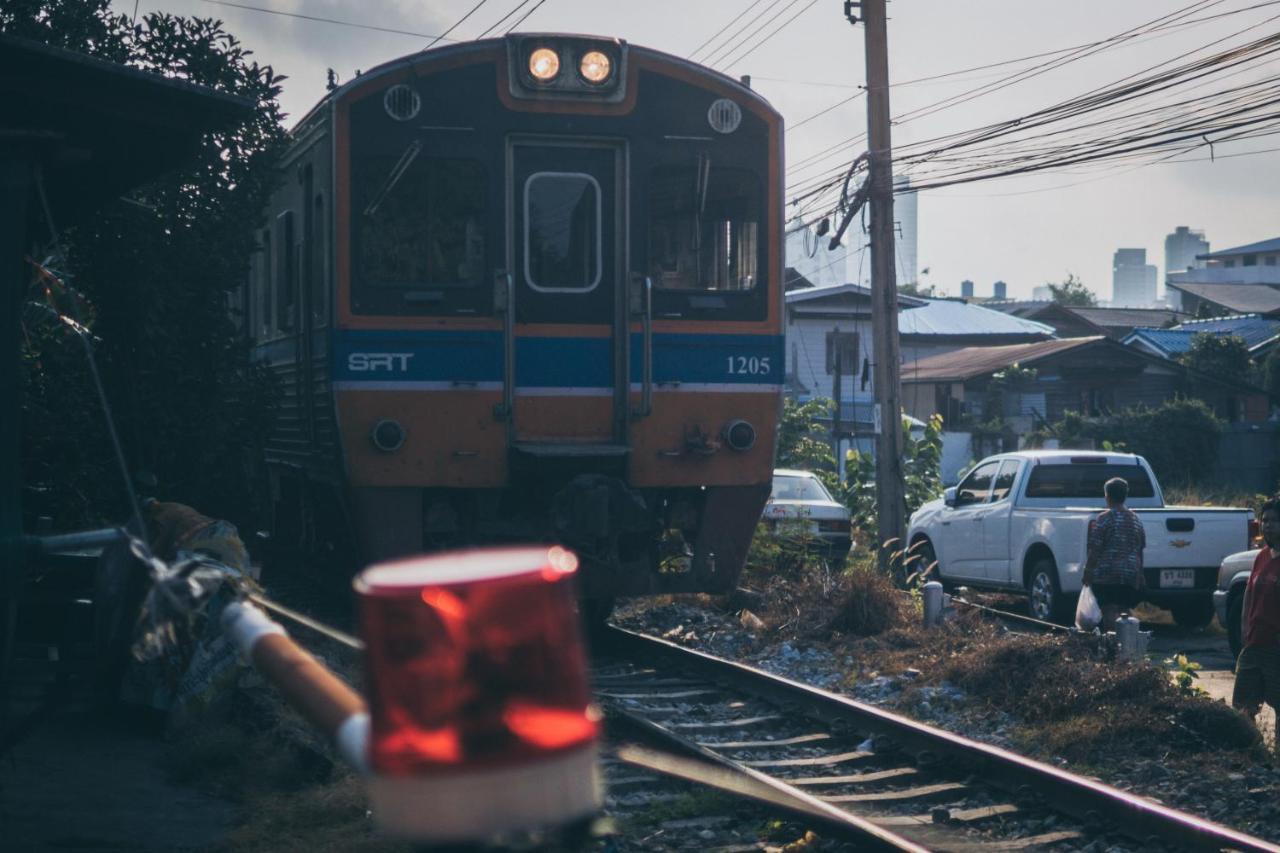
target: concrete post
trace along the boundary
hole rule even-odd
[[[1139,629],[1140,622],[1137,618],[1130,616],[1117,618],[1115,625],[1117,637],[1120,644],[1120,659],[1127,661],[1135,661],[1141,657]]]
[[[943,586],[940,582],[930,581],[923,586],[923,623],[926,628],[935,626],[941,623],[943,614],[944,600]]]

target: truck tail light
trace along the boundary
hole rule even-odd
[[[564,824],[593,814],[600,805],[594,758],[600,715],[591,700],[584,647],[575,611],[577,557],[560,547],[538,547],[449,553],[374,565],[355,579],[362,631],[366,640],[367,686],[372,722],[370,796],[379,827],[394,835],[432,842],[480,841],[496,835]]]
[[[1251,517],[1248,521],[1248,539],[1246,545],[1246,551],[1258,546],[1261,535],[1261,524],[1259,520]]]

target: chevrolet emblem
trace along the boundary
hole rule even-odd
[[[1180,549],[1188,547],[1193,543],[1189,540],[1181,539],[1170,540],[1170,545],[1175,548]]]

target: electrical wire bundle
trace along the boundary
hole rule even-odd
[[[1207,146],[1213,158],[1216,143],[1264,137],[1280,132],[1280,75],[1268,71],[1280,50],[1280,32],[1231,46],[1225,44],[1280,18],[1276,15],[1105,86],[1016,118],[907,145],[895,150],[895,173],[910,176],[913,191],[1038,172],[1075,172],[1098,167],[1133,168],[1173,160]],[[1200,0],[1167,15],[1101,41],[1051,53],[1053,59],[895,118],[896,125],[936,113],[1142,37],[1277,4],[1275,0],[1233,10],[1195,17],[1225,0]],[[846,160],[813,177],[800,178],[802,172],[831,163],[831,153],[850,149],[866,138],[859,134],[794,164],[789,172],[791,197],[800,229],[850,209],[848,183],[860,160]]]

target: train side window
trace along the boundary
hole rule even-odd
[[[310,299],[313,323],[317,326],[323,326],[327,320],[328,305],[327,294],[327,260],[324,237],[327,232],[323,194],[315,194],[312,223],[311,256],[311,284]]]
[[[261,255],[257,260],[259,271],[258,315],[255,327],[258,339],[263,340],[269,337],[272,326],[272,313],[274,301],[273,292],[273,271],[274,257],[272,249],[273,244],[270,228],[262,230],[262,246]]]
[[[760,250],[760,204],[757,180],[749,171],[714,167],[711,158],[702,155],[688,165],[663,165],[652,170],[649,183],[649,225],[648,244],[649,274],[658,288],[689,291],[750,291],[757,285]]]
[[[275,263],[276,317],[276,328],[281,331],[293,329],[295,325],[297,296],[297,273],[295,260],[294,231],[294,218],[293,211],[287,210],[278,215],[276,223],[275,247],[276,253]]]
[[[584,173],[538,172],[528,176],[524,189],[525,223],[524,271],[526,280],[534,290],[550,292],[584,292],[593,290],[600,282],[602,274],[601,247],[601,216],[600,187],[594,177]]]
[[[406,313],[442,304],[445,289],[476,288],[485,281],[486,233],[486,171],[479,162],[459,159],[437,159],[419,156],[419,149],[413,145],[400,156],[378,156],[359,159],[353,164],[354,280],[353,308],[358,312]]]

